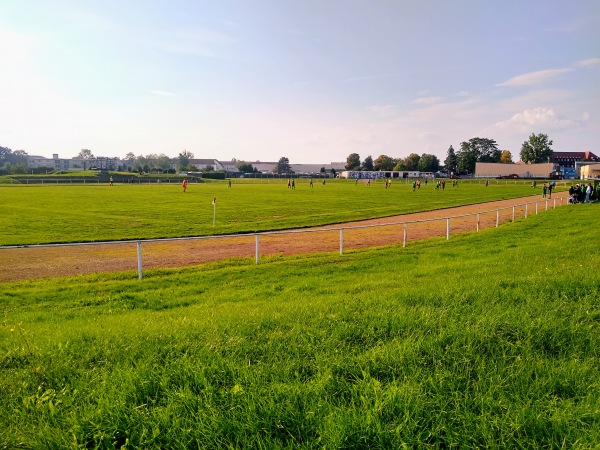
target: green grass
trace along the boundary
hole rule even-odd
[[[369,186],[348,181],[329,182],[324,186],[318,183],[311,189],[306,180],[298,181],[296,190],[287,189],[284,179],[276,183],[235,184],[229,189],[226,182],[216,183],[189,184],[187,193],[183,194],[179,184],[126,185],[36,186],[0,187],[0,245],[9,245],[137,239],[242,233],[339,223],[347,221],[379,217],[524,196],[542,192],[524,184],[493,183],[487,188],[481,184],[465,183],[456,188],[449,186],[442,192],[430,184],[413,193],[411,185],[398,181],[386,190],[381,181]],[[217,197],[216,226],[213,226],[213,197]]]
[[[594,225],[599,211],[595,204],[561,208],[477,233],[413,243],[404,249],[397,246],[335,254],[272,258],[258,266],[247,260],[232,260],[189,269],[149,271],[141,281],[132,272],[4,284],[0,292],[0,448],[595,448],[600,440],[600,276],[600,245]]]

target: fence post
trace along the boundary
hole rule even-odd
[[[478,233],[480,230],[480,213],[477,213],[477,220],[476,227]]]
[[[525,218],[529,217],[528,216],[528,205],[526,202],[525,207]]]
[[[513,206],[512,209],[512,221],[514,224],[515,218],[515,206]]]
[[[142,262],[142,256],[141,241],[137,241],[137,249],[138,269],[138,279],[142,279],[143,275]]]
[[[553,201],[553,209],[556,209],[556,198],[554,198]]]
[[[450,234],[450,218],[447,218],[446,230],[446,234],[447,240],[449,240]]]
[[[340,230],[340,255],[344,254],[343,253],[344,241],[344,230],[342,227]]]
[[[403,248],[407,247],[406,246],[407,234],[407,225],[408,224],[404,223],[403,241]]]
[[[535,204],[535,213],[537,216],[538,212],[538,201],[536,201]]]
[[[259,264],[260,258],[260,249],[259,236],[257,233],[255,236],[255,260],[256,264]]]
[[[545,209],[547,212],[548,208],[548,199],[546,199],[545,202]]]
[[[500,226],[499,225],[499,209],[497,210],[496,219],[496,227]]]

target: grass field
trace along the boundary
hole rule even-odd
[[[230,188],[224,183],[191,184],[184,195],[179,185],[154,184],[150,185],[89,185],[69,186],[37,185],[0,188],[0,245],[101,241],[241,233],[321,225],[414,212],[523,196],[541,193],[540,189],[534,190],[527,184],[505,183],[492,183],[487,189],[483,184],[463,183],[453,189],[449,183],[444,191],[435,189],[431,183],[414,192],[410,184],[399,181],[386,190],[382,181],[370,185],[344,180],[329,181],[325,186],[317,183],[310,189],[307,180],[299,180],[295,190],[288,189],[284,179],[277,183],[259,183],[235,184]],[[213,227],[213,197],[217,198],[216,223]]]
[[[494,229],[458,236],[448,242],[438,239],[419,242],[406,249],[397,246],[332,255],[274,258],[265,266],[234,260],[192,269],[148,272],[143,281],[117,274],[3,284],[0,290],[0,448],[561,448],[596,448],[600,439],[600,276],[600,243],[597,239],[598,204],[560,208]],[[188,196],[209,203],[212,194],[193,187]],[[157,189],[157,195],[184,198],[181,192]],[[376,200],[376,209],[395,204],[389,200]],[[283,192],[289,199],[312,194]],[[375,198],[396,195],[382,190]],[[126,194],[105,194],[113,200]],[[438,192],[427,192],[428,203]]]

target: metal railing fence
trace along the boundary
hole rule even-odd
[[[0,246],[0,251],[24,249],[28,249],[93,246],[110,246],[135,244],[137,259],[137,271],[139,280],[143,278],[144,261],[142,247],[151,243],[169,243],[185,241],[246,239],[253,239],[253,248],[255,263],[259,265],[261,258],[261,242],[273,237],[280,238],[309,233],[339,233],[339,255],[344,254],[348,233],[360,230],[381,229],[385,227],[400,227],[401,233],[392,230],[385,233],[385,241],[382,245],[389,245],[401,242],[403,249],[409,240],[411,231],[422,225],[426,226],[430,232],[433,227],[438,229],[438,236],[444,236],[449,240],[453,230],[453,224],[460,220],[466,221],[458,232],[479,231],[482,227],[482,218],[486,217],[487,227],[498,227],[501,222],[514,222],[517,217],[524,217],[561,206],[567,204],[565,196],[533,201],[511,206],[452,216],[414,220],[337,227],[333,226],[327,226],[311,229],[301,229],[226,235],[204,236],[134,240],[90,242]],[[320,250],[317,242],[312,242],[311,249],[298,253],[313,253],[326,250]],[[286,239],[282,244],[293,243],[295,239]],[[220,252],[220,259],[227,258],[226,252]],[[246,245],[243,249],[248,250],[250,246]],[[468,219],[474,219],[470,225]],[[111,269],[98,271],[115,271]],[[333,241],[329,238],[329,245]],[[433,237],[429,233],[427,237]],[[237,249],[235,254],[239,256]]]

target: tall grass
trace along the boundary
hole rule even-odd
[[[495,448],[593,448],[600,440],[600,310],[599,243],[592,223],[598,218],[598,205],[574,205],[475,234],[457,236],[448,242],[438,239],[399,246],[349,252],[343,256],[324,254],[301,257],[272,257],[270,263],[257,266],[246,260],[233,260],[186,269],[149,272],[144,280],[133,280],[129,273],[3,284],[0,293],[2,320],[0,335],[0,447],[9,448]]]
[[[484,185],[467,184],[454,188],[448,186],[444,191],[436,189],[430,184],[413,193],[411,185],[400,182],[394,183],[390,189],[385,189],[382,183],[375,183],[371,186],[349,182],[317,184],[310,188],[307,181],[298,181],[295,190],[288,189],[284,180],[277,184],[249,184],[235,185],[230,189],[226,183],[190,184],[185,195],[179,185],[156,184],[152,185],[34,186],[0,187],[0,245],[16,245],[45,243],[117,240],[241,233],[321,225],[385,216],[530,195],[536,193],[530,186],[507,184],[491,184],[487,189]],[[216,197],[216,221],[213,227],[214,210],[211,202]]]

